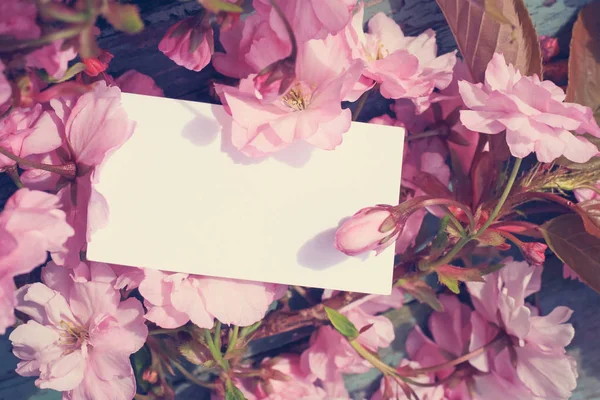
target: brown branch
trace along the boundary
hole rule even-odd
[[[312,307],[298,311],[292,314],[279,312],[275,312],[267,316],[264,320],[261,326],[252,336],[252,340],[263,338],[287,332],[308,326],[312,326],[324,323],[327,319],[324,307],[326,306],[337,310],[347,305],[368,295],[364,293],[344,292],[340,293]]]

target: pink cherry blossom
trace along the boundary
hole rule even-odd
[[[587,107],[571,103],[563,103],[566,94],[560,88],[550,81],[542,81],[535,75],[531,77],[523,76],[511,65],[507,65],[503,56],[496,53],[488,65],[484,83],[473,84],[465,81],[459,82],[460,93],[468,109],[461,111],[461,121],[469,130],[490,134],[496,134],[506,130],[506,139],[511,152],[516,157],[523,158],[534,151],[540,162],[550,162],[562,155],[573,162],[585,162],[598,153],[597,147],[583,137],[573,135],[570,130],[580,134],[587,133],[600,138],[600,128],[593,118],[592,111]]]
[[[409,399],[396,381],[392,379],[384,377],[381,381],[379,389],[371,398],[371,400],[383,400],[387,399],[402,400]],[[441,384],[437,386],[427,387],[413,387],[413,389],[420,400],[446,400],[444,393],[444,388]],[[413,378],[414,381],[424,384],[429,384],[434,382],[435,380],[434,374],[424,374]],[[417,362],[404,359],[399,365],[399,369],[404,368],[416,369],[424,367]],[[468,399],[460,399],[464,400]]]
[[[24,376],[38,376],[35,382],[38,387],[62,391],[64,399],[81,400],[106,398],[128,400],[134,396],[136,391],[135,380],[129,357],[143,346],[148,333],[143,317],[143,309],[140,302],[132,297],[120,303],[120,293],[102,279],[86,281],[75,280],[69,284],[55,285],[66,292],[53,289],[41,283],[26,285],[17,291],[18,310],[30,316],[31,320],[15,329],[10,336],[14,353],[21,361],[17,367],[17,373]]]
[[[470,318],[472,311],[468,306],[460,302],[456,296],[440,295],[439,299],[444,307],[444,312],[433,312],[429,318],[428,325],[433,339],[428,338],[417,325],[408,335],[405,346],[410,359],[417,362],[423,367],[433,367],[466,354],[469,350],[469,341],[471,333],[471,325]],[[436,376],[440,379],[444,379],[454,371],[453,367],[436,371]]]
[[[362,28],[364,15],[364,6],[361,5],[353,17],[352,22],[346,30],[346,36],[353,53],[353,58],[365,60],[369,64],[363,74],[365,78],[372,80],[372,85],[379,82],[381,94],[385,97],[394,99],[403,98],[416,99],[430,95],[435,88],[442,89],[448,86],[452,80],[452,70],[456,61],[456,56],[454,52],[437,57],[437,48],[434,31],[430,29],[416,37],[406,37],[396,22],[382,13],[378,13],[371,18],[368,23],[369,33],[364,33]]]
[[[220,97],[233,117],[232,136],[233,145],[245,154],[252,157],[261,157],[281,149],[297,140],[303,140],[318,147],[329,150],[333,149],[342,142],[342,135],[350,129],[351,117],[350,109],[341,109],[341,102],[357,80],[363,68],[362,62],[350,63],[345,50],[340,44],[340,38],[330,36],[325,40],[312,40],[300,47],[295,71],[296,79],[289,91],[272,102],[266,102],[257,97],[252,75],[241,81],[238,88],[223,86],[217,86]]]
[[[141,73],[135,70],[129,70],[115,80],[115,84],[120,88],[122,92],[153,96],[160,97],[164,97],[164,93],[163,91],[150,76]]]
[[[80,263],[80,252],[85,249],[89,233],[102,224],[107,217],[107,205],[102,196],[92,189],[92,182],[98,180],[100,168],[105,158],[120,147],[133,133],[134,123],[129,120],[120,100],[121,92],[118,87],[108,87],[104,81],[98,81],[92,85],[92,90],[76,98],[61,98],[52,100],[51,104],[57,116],[56,121],[60,133],[65,139],[66,143],[60,148],[61,152],[51,153],[46,157],[64,163],[73,162],[77,168],[77,177],[69,182],[57,193],[62,202],[62,208],[67,214],[67,220],[75,230],[75,234],[67,241],[66,249],[52,253],[53,260],[60,265],[75,266]],[[40,188],[56,182],[46,174],[27,170],[23,175],[24,181]]]
[[[401,185],[405,190],[401,200],[407,200],[414,197],[426,194],[419,186],[421,180],[419,174],[423,172],[429,173],[445,186],[449,185],[450,175],[450,170],[445,161],[447,157],[447,151],[442,141],[436,137],[408,142],[404,148],[404,154]],[[404,127],[410,132],[419,133],[435,121],[431,108],[419,115],[415,113],[415,107],[413,103],[405,99],[400,99],[392,107],[399,119],[395,119],[387,115],[372,119],[369,123],[374,123]],[[404,253],[408,247],[413,245],[421,226],[427,210],[421,209],[413,213],[405,223],[403,228],[396,240],[396,254]],[[440,211],[433,207],[429,211],[441,216]]]
[[[571,341],[574,335],[574,330],[571,324],[566,323],[573,312],[566,307],[558,306],[546,316],[538,316],[525,302],[525,298],[539,290],[541,282],[541,268],[530,267],[526,262],[514,262],[509,259],[501,270],[485,276],[485,282],[468,282],[467,284],[476,312],[472,317],[473,331],[471,339],[471,350],[491,341],[499,332],[508,335],[512,344],[513,353],[516,357],[516,376],[525,387],[535,396],[545,398],[568,399],[576,386],[577,373],[575,360],[565,354],[565,348]],[[492,357],[488,353],[470,361],[477,368],[487,373],[493,366]]]
[[[396,229],[396,222],[391,213],[391,206],[375,206],[361,209],[349,219],[342,224],[336,232],[334,245],[339,250],[349,255],[357,255],[371,250],[375,250],[379,253],[393,242],[398,233]]]
[[[588,200],[595,200],[600,198],[600,194],[597,192],[591,189],[584,188],[580,188],[573,191],[576,198],[578,202],[582,202]],[[600,181],[599,181],[594,184],[596,188],[600,190]]]
[[[19,157],[25,158],[31,155],[46,153],[57,148],[62,144],[62,140],[56,127],[53,116],[51,112],[43,111],[41,104],[37,104],[29,109],[18,108],[14,110],[6,117],[0,120],[0,147]],[[0,168],[8,166],[14,166],[16,162],[3,155],[0,155]]]
[[[7,102],[11,97],[12,93],[12,89],[10,83],[7,79],[4,73],[5,66],[0,59],[0,112],[4,112],[2,109],[3,104]]]
[[[563,278],[566,279],[577,280],[581,281],[581,277],[572,269],[566,264],[564,264],[563,267]]]
[[[323,39],[329,34],[335,34],[344,29],[350,20],[352,11],[357,1],[351,0],[288,0],[277,3],[290,23],[296,39],[300,43],[313,39]],[[270,0],[254,0],[253,4],[259,14],[264,15],[268,20],[271,27],[280,39],[285,40],[290,40],[284,24],[281,18],[271,6]]]
[[[19,189],[6,203],[3,211],[0,215],[0,238],[5,245],[13,250],[1,256],[0,261],[0,276],[12,276],[29,272],[46,261],[48,251],[54,252],[63,250],[68,237],[73,237],[73,228],[67,224],[65,212],[59,209],[59,198],[55,195],[28,189]]]
[[[427,139],[412,141],[405,145],[401,184],[402,187],[409,191],[404,200],[427,194],[420,186],[421,181],[420,176],[421,173],[427,173],[437,180],[443,186],[448,186],[450,178],[450,170],[445,161],[448,152],[439,138],[427,138]],[[426,214],[426,210],[422,209],[417,211],[410,216],[396,242],[396,253],[403,253],[410,246],[414,245],[423,220]],[[440,216],[442,211],[436,208],[430,208],[428,211]]]
[[[264,15],[256,13],[239,22],[229,31],[221,32],[220,41],[226,53],[216,52],[213,56],[212,64],[218,72],[231,77],[240,79],[245,78],[249,75],[258,73],[271,64],[288,56],[291,52],[291,46],[287,38],[281,39],[275,33]]]
[[[368,295],[359,300],[353,302],[341,309],[342,313],[358,307],[364,312],[371,315],[375,315],[386,311],[393,308],[400,308],[404,302],[404,294],[400,287],[393,287],[391,295]],[[326,300],[339,293],[338,291],[327,289],[323,293],[321,299]]]
[[[6,328],[12,326],[16,321],[14,314],[15,298],[14,293],[16,289],[12,276],[3,274],[0,278],[0,334],[4,335],[6,332]],[[1,238],[0,240],[0,244],[4,244]]]
[[[268,379],[263,382],[255,382],[253,393],[256,399],[267,400],[327,400],[334,399],[324,388],[315,385],[314,379],[308,371],[302,370],[300,363],[300,356],[293,354],[279,356],[274,359],[267,358],[262,361],[262,367],[267,368],[268,374],[277,374],[280,378],[284,378],[287,380],[277,379]],[[347,392],[344,397],[336,396],[336,399],[349,399]]]
[[[311,338],[309,348],[302,353],[301,359],[302,367],[305,371],[309,371],[317,378],[326,382],[335,382],[341,380],[341,373],[363,373],[372,368],[370,363],[358,355],[343,336],[330,326],[321,327]],[[363,346],[369,350],[376,352],[379,348],[387,348],[394,339],[394,330],[391,322],[386,316],[373,316],[358,306],[342,313],[359,329],[372,324],[370,328],[361,334],[357,340]]]
[[[49,76],[56,79],[62,78],[67,70],[69,61],[73,60],[78,54],[73,46],[63,50],[63,40],[57,40],[50,44],[35,50],[27,55],[26,60],[27,66],[46,70]]]
[[[466,128],[459,119],[454,117],[454,113],[465,108],[465,105],[459,91],[459,81],[465,81],[472,82],[473,80],[469,71],[465,63],[457,59],[453,72],[453,79],[449,86],[437,92],[432,93],[424,102],[422,97],[420,102],[416,102],[417,109],[427,106],[438,107],[441,111],[441,117],[448,126],[449,130],[459,136],[464,143],[459,144],[449,140],[448,143],[449,149],[457,155],[464,174],[469,174],[479,139],[480,134]]]
[[[287,287],[282,285],[207,277],[182,273],[170,273],[146,268],[144,278],[139,286],[139,290],[144,298],[148,312],[145,317],[149,320],[164,328],[174,328],[184,325],[190,321],[199,327],[212,328],[214,317],[223,323],[241,326],[248,326],[263,318],[271,304],[285,293]],[[228,301],[223,302],[223,293],[227,293]]]
[[[525,259],[529,263],[534,266],[543,266],[545,259],[545,253],[548,247],[546,244],[539,242],[528,242],[521,245],[521,251]]]
[[[36,23],[37,11],[36,5],[32,2],[20,0],[2,0],[0,3],[0,35],[11,36],[19,40],[35,39],[39,37],[42,32]]]
[[[209,63],[214,49],[213,28],[201,26],[196,16],[182,20],[169,28],[158,46],[159,50],[177,64],[193,71],[200,71]]]

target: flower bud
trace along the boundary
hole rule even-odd
[[[85,73],[90,76],[94,77],[105,71],[107,69],[110,62],[114,56],[106,50],[102,50],[102,53],[98,57],[88,58],[84,58],[82,61],[86,67]]]
[[[545,261],[545,252],[548,246],[545,244],[538,242],[530,242],[526,243],[522,243],[521,250],[523,255],[527,262],[534,266],[542,266]]]
[[[150,368],[148,368],[143,372],[142,377],[143,380],[148,382],[152,384],[155,384],[158,380],[158,372]]]
[[[289,57],[278,61],[266,67],[258,74],[253,79],[256,95],[258,98],[267,102],[274,100],[285,94],[291,87],[295,80],[295,61]]]
[[[167,32],[159,44],[159,50],[177,64],[186,68],[197,72],[203,69],[210,61],[214,48],[214,42],[213,31],[204,13],[200,15],[188,18],[181,21],[172,26]]]
[[[543,61],[546,62],[550,61],[553,57],[557,56],[559,52],[559,44],[557,38],[543,35],[539,37],[539,38]]]
[[[392,206],[377,206],[362,209],[355,214],[348,220],[339,227],[335,235],[335,247],[339,250],[348,255],[354,256],[372,250],[376,250],[378,254],[386,247],[394,242],[393,238],[398,235],[397,222],[391,211]]]

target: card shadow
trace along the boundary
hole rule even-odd
[[[182,106],[197,116],[184,127],[182,134],[189,142],[197,146],[207,146],[213,143],[221,132],[221,151],[227,154],[232,161],[236,164],[249,165],[262,163],[267,157],[272,157],[272,158],[295,168],[301,168],[310,160],[311,154],[314,150],[314,147],[305,142],[297,142],[282,150],[276,153],[266,157],[260,158],[255,158],[249,157],[240,152],[234,145],[232,141],[232,134],[233,118],[225,110],[222,106],[216,105],[212,106],[213,119],[199,113],[195,109],[182,101]]]
[[[297,253],[297,260],[298,264],[304,267],[315,270],[324,270],[340,263],[351,257],[343,253],[334,246],[335,234],[339,226],[349,218],[345,218],[340,221],[338,226],[322,231],[304,243]],[[356,256],[364,261],[369,257],[367,253]]]

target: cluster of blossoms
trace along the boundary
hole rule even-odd
[[[396,267],[392,296],[320,292],[320,304],[302,311],[290,309],[291,290],[284,285],[227,279],[87,261],[86,249],[91,233],[105,223],[109,211],[105,199],[92,188],[105,160],[134,134],[135,126],[121,105],[121,92],[165,96],[153,79],[132,69],[115,78],[108,73],[113,54],[96,47],[94,39],[99,33],[89,15],[102,16],[119,29],[128,30],[139,18],[130,6],[112,2],[2,0],[0,8],[0,170],[11,176],[17,188],[0,213],[0,333],[9,332],[20,375],[36,377],[36,386],[61,391],[65,400],[131,399],[143,382],[145,399],[174,398],[165,376],[176,368],[195,379],[177,360],[181,356],[211,373],[211,381],[199,382],[213,389],[216,398],[279,399],[350,399],[342,375],[365,373],[375,366],[385,375],[372,400],[391,398],[452,399],[568,399],[577,384],[576,362],[564,351],[574,336],[568,307],[557,307],[545,316],[525,298],[539,291],[546,249],[539,226],[520,218],[517,208],[531,199],[553,200],[579,213],[599,196],[600,172],[571,173],[568,167],[547,164],[558,160],[585,164],[599,154],[593,138],[600,138],[600,129],[589,106],[565,102],[565,91],[553,83],[522,74],[498,52],[490,58],[483,82],[476,82],[469,69],[453,51],[439,56],[434,30],[407,37],[398,24],[381,12],[373,16],[364,31],[365,3],[353,0],[253,0],[254,13],[242,20],[239,0],[198,0],[203,10],[169,27],[157,49],[184,68],[198,72],[211,63],[219,73],[239,81],[235,86],[216,84],[214,89],[232,120],[232,145],[248,157],[266,157],[299,140],[328,151],[339,147],[371,92],[379,92],[390,104],[390,112],[369,121],[406,129],[399,205],[368,206],[341,224],[334,239],[338,250],[352,256],[393,246],[401,261]],[[407,293],[438,308],[429,318],[430,338],[417,326],[405,341],[407,357],[396,369],[385,365],[376,354],[395,340],[394,326],[383,312],[402,307]],[[287,330],[286,319],[318,325],[303,350],[249,363],[241,357],[261,322],[262,336]],[[446,291],[438,296],[422,279],[433,272],[454,293],[465,287],[473,307]],[[341,330],[332,317],[330,327],[322,305],[337,305],[338,316],[359,333],[353,336]],[[420,234],[428,214],[442,221],[438,236],[424,242]],[[134,371],[129,357],[144,350],[152,356],[143,371]],[[531,173],[518,177],[521,160],[528,156],[537,164]],[[463,249],[478,250],[486,259],[483,267],[474,264]],[[512,244],[522,252],[524,263],[504,258]],[[573,191],[577,204],[549,191],[554,189]],[[503,163],[514,166],[508,180],[500,173]],[[214,30],[218,26],[222,52],[216,51]],[[580,277],[565,264],[565,277]],[[314,301],[303,287],[293,290]]]

